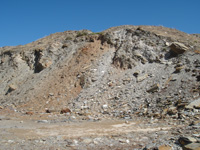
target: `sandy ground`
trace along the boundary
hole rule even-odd
[[[0,126],[0,130],[2,134],[4,131],[4,138],[10,138],[14,136],[16,136],[20,138],[25,138],[29,139],[33,138],[42,137],[56,136],[61,135],[66,138],[76,138],[86,136],[93,136],[97,135],[100,136],[116,134],[122,134],[132,132],[153,132],[163,130],[168,130],[172,128],[173,127],[168,126],[158,127],[139,127],[139,122],[130,122],[126,123],[123,121],[115,121],[111,120],[96,122],[90,122],[68,123],[60,123],[62,122],[54,123],[50,123],[49,124],[47,120],[41,120],[37,121],[27,120],[20,121],[16,120],[2,120]],[[142,126],[141,123],[140,126]]]
[[[30,147],[33,149],[91,149],[93,148],[102,149],[113,148],[111,149],[126,148],[138,148],[140,149],[149,143],[155,142],[159,139],[165,139],[162,137],[170,137],[171,133],[174,128],[178,128],[179,125],[158,120],[148,120],[136,118],[135,120],[131,120],[127,121],[123,120],[118,120],[104,119],[100,121],[70,121],[66,119],[67,117],[66,115],[54,116],[53,115],[49,116],[47,114],[37,115],[7,115],[0,114],[0,149],[30,149]],[[158,137],[159,134],[162,138]]]

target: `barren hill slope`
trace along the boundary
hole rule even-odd
[[[198,120],[199,116],[200,98],[199,100],[200,88],[200,36],[187,34],[177,30],[163,27],[149,26],[120,26],[111,28],[100,33],[93,33],[89,30],[73,31],[67,31],[60,33],[56,33],[23,46],[7,47],[0,48],[0,100],[1,112],[6,112],[8,109],[13,110],[17,113],[23,113],[30,112],[35,114],[59,112],[64,109],[66,110],[78,120],[99,120],[103,118],[128,119],[132,119],[136,116],[144,117],[167,118],[181,119],[189,123]],[[197,102],[191,106],[190,102]]]

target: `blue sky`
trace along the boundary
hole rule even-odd
[[[200,0],[0,0],[0,47],[7,46],[23,45],[31,42],[55,32],[60,32],[68,30],[75,30],[88,29],[94,32],[98,32],[114,26],[125,25],[161,25],[166,27],[175,28],[184,32],[191,33],[200,33]]]

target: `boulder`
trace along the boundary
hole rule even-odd
[[[29,112],[31,111],[24,113],[27,115],[33,115],[33,112]]]
[[[181,54],[188,50],[189,48],[184,45],[184,44],[177,42],[173,42],[170,46],[171,51],[175,52],[177,54]]]
[[[139,73],[139,71],[137,71],[133,73],[133,76],[138,77]]]
[[[159,84],[153,84],[155,85],[151,86],[152,87],[148,89],[147,92],[153,92],[158,91],[159,87]]]
[[[71,113],[71,110],[69,108],[65,108],[61,110],[60,113],[61,114],[67,113]]]
[[[185,68],[184,64],[183,66],[175,67],[175,72],[177,73],[181,71],[181,70]]]
[[[11,92],[17,89],[17,86],[13,84],[9,86],[9,91]]]
[[[199,109],[200,107],[200,98],[199,98],[195,100],[190,103],[190,104],[186,106],[187,109],[191,109],[195,108]]]
[[[178,140],[179,143],[183,146],[188,144],[197,142],[197,140],[195,138],[191,137],[180,137]]]
[[[46,109],[45,112],[48,113],[56,113],[60,112],[60,110],[54,109]]]
[[[172,107],[169,108],[167,112],[169,115],[175,115],[177,112],[177,108],[172,106]]]
[[[144,74],[146,75],[138,76],[137,78],[137,82],[140,82],[144,80],[148,77],[148,74]]]
[[[200,143],[190,143],[192,144],[185,145],[183,148],[183,150],[200,150]]]

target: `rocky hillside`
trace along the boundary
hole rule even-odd
[[[164,118],[170,118],[179,119],[189,124],[199,119],[200,97],[200,38],[198,34],[187,34],[177,30],[163,27],[149,26],[121,26],[114,27],[99,33],[94,33],[88,30],[74,31],[67,31],[60,33],[56,33],[23,46],[7,47],[0,48],[0,101],[1,111],[9,109],[19,113],[24,113],[28,112],[35,113],[69,112],[78,120],[100,120],[104,118],[127,119],[132,119],[137,116],[142,117],[163,119]]]
[[[28,108],[34,111],[45,111],[45,109],[59,109],[66,107],[73,111],[83,108],[87,110],[102,114],[104,105],[110,112],[116,115],[114,111],[123,111],[127,109],[134,113],[147,107],[153,107],[158,108],[158,112],[163,110],[156,106],[166,106],[174,105],[178,102],[183,103],[187,103],[199,96],[199,68],[200,38],[172,29],[162,27],[142,26],[138,27],[134,26],[122,26],[112,28],[100,33],[93,33],[87,30],[77,31],[68,31],[51,35],[26,45],[13,47],[4,47],[0,49],[1,72],[0,97],[1,106],[5,106],[20,107],[19,111]],[[154,92],[150,90],[153,85],[157,88]],[[176,51],[179,45],[183,50]],[[178,42],[178,44],[170,47],[174,42]],[[126,109],[122,108],[126,105]]]

